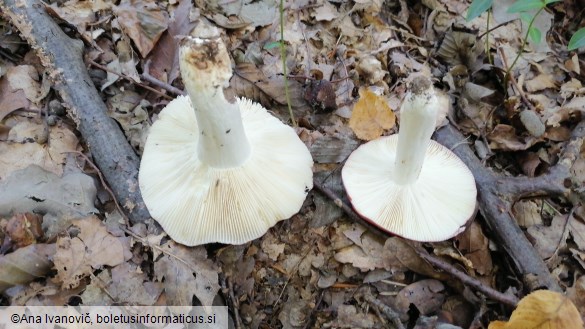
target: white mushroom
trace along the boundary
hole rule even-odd
[[[465,224],[475,212],[477,190],[473,175],[464,163],[451,151],[431,139],[435,126],[439,102],[429,78],[415,77],[401,107],[399,134],[380,138],[362,145],[351,154],[342,171],[343,184],[354,208],[365,219],[384,230],[409,239],[419,241],[441,241],[451,238],[463,230]]]
[[[288,218],[298,212],[312,186],[312,157],[293,129],[271,115],[260,105],[246,99],[225,99],[224,90],[232,74],[230,59],[224,44],[217,35],[209,38],[188,37],[182,43],[180,49],[180,69],[188,96],[180,96],[168,104],[161,112],[158,119],[151,128],[142,157],[139,175],[140,188],[147,208],[172,239],[180,243],[191,246],[214,242],[241,244],[259,237],[280,220]]]

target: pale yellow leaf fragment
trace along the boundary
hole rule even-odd
[[[524,297],[513,312],[508,322],[496,321],[490,323],[488,329],[579,329],[583,328],[583,322],[575,305],[566,297],[561,293],[545,290],[538,290]]]
[[[385,130],[390,129],[394,127],[396,118],[394,114],[383,96],[378,95],[371,91],[365,88],[360,88],[359,92],[360,98],[354,107],[349,123],[349,125],[359,139],[365,140],[369,141],[380,137]]]

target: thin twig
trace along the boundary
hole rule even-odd
[[[389,306],[379,300],[375,298],[369,293],[365,293],[363,296],[366,301],[371,304],[378,308],[381,312],[385,314],[388,319],[392,322],[395,328],[400,329],[406,329],[400,320],[400,317],[398,313]]]
[[[90,65],[94,66],[104,71],[117,75],[121,78],[139,86],[143,88],[153,92],[165,98],[169,99],[173,99],[172,97],[162,92],[144,84],[143,83],[137,82],[133,79],[121,73],[113,71],[102,65],[92,60],[89,60]]]
[[[528,99],[522,89],[518,84],[513,74],[510,74],[509,79],[515,87],[518,92],[518,93],[521,98],[532,111],[536,111],[536,109],[532,103]],[[502,58],[503,63],[507,68],[507,59],[503,50],[500,49],[500,54]],[[503,87],[506,88],[506,86]]]
[[[454,266],[437,257],[433,256],[419,248],[412,247],[418,255],[432,265],[450,274],[460,280],[464,284],[473,288],[483,293],[492,299],[513,307],[517,306],[518,299],[513,296],[504,294],[488,286],[487,286],[477,279],[472,277],[461,271]]]
[[[303,329],[307,329],[310,328],[313,322],[313,317],[316,311],[319,307],[323,299],[324,293],[326,291],[322,290],[316,302],[314,307],[312,309],[304,326]]]
[[[125,213],[122,209],[117,199],[105,180],[99,168],[90,160],[88,156],[78,151],[66,151],[65,153],[72,153],[77,154],[83,157],[87,162],[96,172],[104,189],[106,190],[113,200],[117,210],[119,211],[125,222],[128,227],[129,225],[129,220]]]
[[[149,74],[149,69],[151,61],[147,60],[144,66],[144,71],[140,76],[141,78],[158,87],[166,90],[176,95],[185,95],[187,94],[183,91],[169,84],[159,80]]]
[[[514,297],[506,295],[486,286],[478,280],[469,276],[455,268],[454,266],[432,256],[413,247],[419,256],[435,266],[451,274],[460,280],[465,284],[470,286],[482,292],[486,295],[493,299],[512,306],[516,305],[518,301]],[[347,215],[352,219],[361,223],[365,223],[370,228],[371,224],[367,223],[329,189],[321,185],[318,181],[314,180],[314,187],[332,200],[338,207],[342,208]],[[374,232],[380,234],[379,230],[374,230]]]
[[[229,297],[231,301],[235,320],[235,329],[239,329],[242,328],[241,323],[241,321],[239,313],[239,305],[238,301],[235,297],[234,292],[233,285],[230,279],[226,277],[226,281],[228,290]]]

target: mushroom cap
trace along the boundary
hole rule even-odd
[[[396,184],[392,178],[396,175],[393,171],[398,141],[398,134],[374,140],[360,146],[349,157],[342,171],[342,180],[353,207],[359,215],[383,230],[412,240],[429,242],[446,240],[463,231],[465,224],[475,212],[477,191],[473,175],[464,163],[451,151],[437,142],[430,140],[419,177],[414,183],[402,185]]]
[[[198,149],[199,130],[195,114],[189,97],[180,96],[168,104],[161,112],[158,119],[152,126],[143,152],[139,176],[139,184],[144,201],[152,217],[157,220],[170,237],[178,243],[191,246],[214,242],[230,244],[241,244],[258,238],[279,221],[290,217],[299,211],[312,185],[312,158],[308,150],[293,129],[271,115],[262,106],[247,99],[238,99],[244,128],[252,148],[250,156],[240,167],[219,169],[208,166],[198,159]]]

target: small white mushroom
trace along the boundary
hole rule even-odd
[[[288,218],[298,212],[312,186],[312,157],[293,129],[271,115],[260,105],[246,99],[227,99],[223,92],[232,74],[230,59],[224,44],[217,35],[207,38],[188,37],[182,43],[180,49],[180,69],[188,96],[180,96],[168,104],[161,112],[158,119],[151,128],[142,157],[139,175],[140,188],[146,205],[153,218],[157,220],[171,238],[177,242],[191,246],[214,242],[234,244],[241,244],[259,237],[280,220]]]
[[[473,175],[467,167],[454,153],[431,139],[433,133],[440,104],[429,79],[424,77],[415,77],[401,107],[400,127],[399,134],[380,138],[362,145],[351,154],[342,171],[343,184],[354,208],[365,219],[384,230],[412,240],[421,241],[440,241],[448,239],[461,232],[475,210],[477,191]]]

